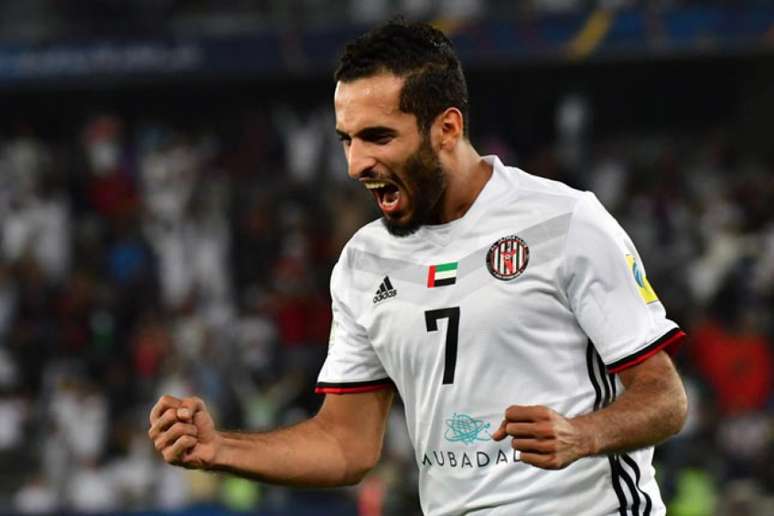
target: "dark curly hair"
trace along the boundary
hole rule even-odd
[[[464,122],[464,135],[468,137],[468,97],[467,86],[460,62],[455,53],[451,42],[442,32],[425,23],[409,23],[399,18],[390,21],[357,38],[346,45],[334,75],[336,81],[348,82],[372,76],[385,71],[406,79],[400,94],[399,107],[401,111],[415,115],[420,129],[426,134],[436,117],[450,106],[461,110]]]

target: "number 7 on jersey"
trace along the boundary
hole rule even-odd
[[[444,362],[444,371],[442,384],[453,384],[456,365],[460,312],[460,307],[451,307],[427,311],[425,313],[426,328],[428,332],[438,331],[438,320],[446,318],[448,322],[445,345]]]

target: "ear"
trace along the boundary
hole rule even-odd
[[[454,107],[450,107],[437,116],[433,124],[433,132],[437,139],[440,150],[452,150],[464,134],[464,119],[460,110]]]

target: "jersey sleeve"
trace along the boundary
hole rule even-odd
[[[590,339],[605,363],[609,372],[616,373],[642,362],[662,349],[670,350],[686,336],[673,321],[667,319],[664,307],[648,281],[643,264],[631,239],[591,192],[585,194],[575,207],[567,238],[562,267],[566,295],[579,324]]]
[[[315,392],[322,394],[343,394],[369,392],[391,387],[393,383],[385,371],[379,358],[375,352],[363,327],[357,323],[351,307],[355,306],[350,298],[354,292],[347,270],[340,261],[336,265],[331,276],[332,320],[328,352],[326,359],[319,374]]]

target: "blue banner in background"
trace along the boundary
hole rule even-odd
[[[681,55],[719,55],[742,52],[771,52],[774,48],[774,8],[707,8],[691,7],[653,13],[638,9],[616,11],[601,9],[582,14],[546,16],[515,21],[486,20],[471,22],[449,19],[436,20],[435,24],[452,36],[460,55],[468,67],[546,60],[588,60],[620,57],[633,58]],[[101,80],[148,79],[173,79],[182,76],[249,78],[330,73],[342,45],[366,27],[301,32],[276,32],[219,37],[197,37],[132,41],[95,41],[38,45],[0,46],[0,85],[14,86],[26,83],[50,85],[49,81],[72,81],[86,84]]]

